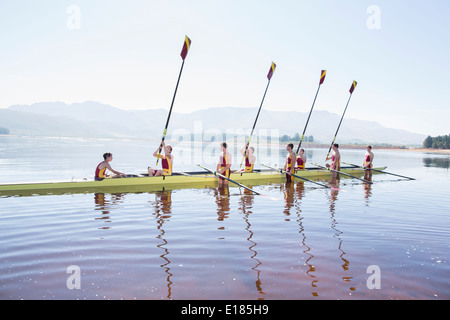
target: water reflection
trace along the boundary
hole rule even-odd
[[[425,167],[436,167],[440,168],[449,169],[450,167],[450,157],[426,157],[428,158],[423,158],[423,162]]]
[[[291,213],[291,209],[295,207],[297,208],[297,211],[301,211],[299,207],[301,201],[305,193],[305,186],[304,181],[293,182],[287,182],[283,185],[284,189],[284,197],[285,203],[283,212],[285,216],[289,217]],[[290,219],[286,218],[285,221],[290,221]]]
[[[298,264],[303,270],[303,277],[309,285],[306,292],[314,297],[321,295],[319,282],[326,286],[328,281],[328,276],[323,276],[322,272],[327,272],[329,265],[317,266],[313,263],[322,258],[317,256],[317,247],[308,238],[308,225],[304,225],[305,217],[302,211],[302,205],[306,198],[305,181],[295,181],[278,185],[274,188],[280,190],[285,198],[277,203],[278,215],[282,210],[285,221],[294,221],[294,231],[298,233],[298,254],[302,255],[304,259]],[[243,246],[248,249],[247,254],[249,258],[252,278],[258,299],[263,299],[271,293],[267,286],[265,288],[263,281],[263,260],[258,253],[258,244],[255,233],[255,226],[251,226],[255,211],[255,202],[262,198],[245,189],[240,189],[239,194],[230,195],[229,187],[211,188],[216,206],[217,220],[223,223],[237,208],[232,204],[238,203],[238,210],[245,222],[244,228],[247,233],[246,240],[248,244]],[[172,201],[172,190],[150,193],[151,198],[149,202],[152,214],[158,231],[155,238],[159,240],[155,247],[160,251],[154,256],[161,258],[160,267],[164,276],[159,278],[165,282],[164,299],[172,299],[174,292],[174,271],[174,267],[171,263],[175,257],[170,253],[171,242],[165,234],[173,214]],[[331,228],[333,230],[332,243],[337,240],[337,244],[332,246],[337,249],[333,255],[338,256],[340,265],[329,271],[332,276],[336,271],[344,273],[336,277],[346,284],[347,290],[354,291],[353,278],[350,274],[350,260],[345,250],[343,238],[343,232],[339,226],[338,214],[340,211],[336,209],[339,199],[340,182],[336,181],[332,185],[333,189],[314,190],[323,193],[328,199],[328,210],[330,214]],[[113,194],[109,196],[98,192],[95,196],[95,210],[101,211],[101,216],[95,220],[102,220],[107,223],[111,222],[111,210],[123,201],[124,194]],[[371,194],[371,185],[363,184],[367,202]],[[218,230],[226,229],[223,225]]]
[[[363,185],[364,190],[364,194],[366,206],[368,206],[369,205],[370,199],[372,195],[372,188],[373,184],[365,183]]]
[[[217,213],[218,217],[217,220],[219,221],[223,221],[227,218],[228,218],[230,211],[230,196],[229,187],[227,186],[220,186],[222,187],[214,188],[214,191],[215,199],[217,206]],[[226,227],[220,227],[217,229],[222,230],[226,229],[224,228]]]
[[[110,199],[106,197],[108,196],[104,193],[95,193],[94,196],[95,207],[94,209],[101,212],[101,216],[94,219],[97,220],[104,220],[105,223],[111,223],[111,211],[114,206],[116,206],[123,201],[124,195],[123,193],[115,193],[110,195]],[[110,229],[110,226],[105,226],[98,229]]]
[[[339,189],[339,183],[335,183],[330,191],[329,206],[330,211],[331,215],[330,217],[331,221],[331,227],[336,233],[332,236],[338,240],[338,249],[340,253],[339,257],[342,261],[341,267],[345,275],[349,269],[350,261],[345,257],[346,253],[343,248],[343,241],[341,237],[343,233],[338,227],[338,222],[336,218],[336,203],[338,199]],[[342,280],[347,283],[350,283],[353,277],[349,276],[342,276]],[[350,290],[353,291],[356,289],[354,287],[350,287]]]
[[[301,201],[305,195],[305,184],[303,180],[298,182],[286,182],[284,186],[285,204],[283,212],[285,216],[290,216],[290,210],[293,208],[297,209],[295,211],[297,218],[297,222],[299,226],[299,233],[301,237],[301,244],[304,249],[303,252],[307,257],[305,264],[309,269],[305,272],[311,279],[311,286],[312,290],[311,293],[314,297],[318,296],[317,287],[318,280],[315,274],[316,268],[312,262],[314,255],[310,254],[311,248],[307,243],[306,239],[305,229],[303,225],[303,217],[301,214],[302,211],[300,207]],[[290,219],[286,219],[286,221],[290,221]]]
[[[243,195],[242,192],[239,202],[239,207],[243,214],[244,220],[247,225],[245,229],[249,234],[247,240],[250,244],[249,250],[252,254],[251,259],[255,260],[255,266],[251,268],[256,272],[257,278],[255,282],[256,288],[259,294],[263,295],[267,293],[265,293],[262,288],[262,284],[260,276],[262,272],[258,268],[262,263],[257,257],[258,254],[256,250],[257,244],[253,239],[254,234],[251,228],[251,224],[249,220],[249,215],[253,213],[252,211],[254,199],[254,193],[244,188]]]
[[[170,219],[172,215],[172,190],[164,190],[166,191],[156,192],[155,194],[155,198],[154,202],[152,202],[154,210],[154,216],[155,216],[159,233],[156,238],[162,241],[162,242],[156,246],[164,252],[160,256],[163,260],[163,264],[159,265],[163,269],[167,276],[166,278],[167,286],[167,298],[171,300],[172,292],[172,283],[171,279],[173,275],[170,271],[170,264],[169,255],[168,242],[165,236],[165,225]]]

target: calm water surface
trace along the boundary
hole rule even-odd
[[[450,188],[449,156],[407,152],[374,150],[376,165],[388,165],[388,171],[414,177],[418,180],[411,181],[387,175],[373,175],[374,184],[368,187],[357,180],[341,179],[336,192],[307,183],[261,185],[253,188],[266,196],[251,195],[231,185],[227,188],[188,189],[147,193],[105,194],[74,194],[0,198],[0,299],[446,299],[450,299],[449,262],[450,203],[448,196]],[[91,175],[103,152],[110,151],[114,153],[113,167],[123,171],[138,172],[147,166],[153,149],[141,141],[94,140],[0,137],[0,182],[71,178]],[[80,289],[68,289],[67,280],[73,274],[66,271],[73,264],[80,269]],[[342,157],[346,162],[360,163],[364,152],[359,150],[341,150]],[[367,272],[368,266],[379,266],[379,289],[368,289],[372,274]],[[327,150],[308,150],[309,160],[322,163]],[[193,165],[185,165],[181,170],[196,169]],[[278,163],[286,156],[281,150]]]

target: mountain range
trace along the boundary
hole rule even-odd
[[[8,129],[10,134],[20,135],[71,137],[100,138],[129,138],[160,139],[169,111],[165,109],[131,110],[125,110],[97,102],[89,101],[80,103],[67,104],[62,102],[43,102],[30,105],[14,105],[4,109],[0,109],[0,127]],[[224,133],[228,130],[248,135],[256,117],[257,108],[220,107],[200,110],[189,113],[172,112],[168,133],[168,137],[177,129],[187,132],[195,133],[194,126],[201,127],[202,132],[218,129]],[[399,129],[387,128],[376,122],[345,118],[339,132],[337,142],[344,143],[360,143],[406,145],[421,145],[426,136]],[[297,133],[302,133],[308,114],[300,112],[274,111],[262,109],[256,127],[255,134],[270,134],[272,129],[277,129],[280,136],[285,135],[293,136]],[[314,110],[307,128],[306,135],[314,137],[315,142],[329,143],[332,139],[341,116],[326,111]]]

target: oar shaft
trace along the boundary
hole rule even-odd
[[[256,126],[257,120],[258,120],[261,109],[270,83],[270,79],[269,78],[263,97],[261,103],[256,116],[251,132],[247,143],[245,147],[244,155],[242,160],[241,161],[240,167],[241,169],[249,145],[255,128]]]
[[[284,174],[288,174],[294,177],[310,182],[314,183],[327,188],[329,188],[331,187],[324,184],[308,179],[295,174],[290,173],[284,170],[275,168],[262,164],[262,165],[266,167],[277,171]]]
[[[258,195],[260,195],[261,194],[241,184],[240,183],[233,180],[217,172],[207,168],[203,166],[198,164],[198,166],[208,171],[209,171],[215,175],[227,180],[238,185],[238,186],[242,187],[247,190],[248,190]]]
[[[296,153],[298,156],[299,151],[301,147],[302,141],[303,141],[306,130],[307,127],[313,110],[315,103],[317,97],[320,89],[321,84],[320,83],[316,92],[315,99],[314,97],[313,103],[308,116],[304,129],[302,134],[301,139],[298,146]]]
[[[333,145],[335,141],[341,125],[345,114],[351,98],[352,97],[352,93],[351,92],[347,102],[346,106],[342,115],[336,131],[332,142],[330,145],[326,159],[327,158],[328,158],[331,151]]]
[[[366,168],[362,166],[357,165],[349,163],[343,163],[350,165],[367,170],[371,170],[375,172],[378,172],[387,174],[395,176],[412,180],[416,180],[417,179],[413,178],[401,175],[388,172],[381,170],[370,168]]]
[[[162,138],[162,141],[164,141],[167,134],[167,131],[171,115],[173,108],[174,102],[176,97],[177,91],[179,84],[180,80],[184,65],[185,60],[183,59],[178,78],[173,96],[171,104],[165,126]],[[158,154],[156,165],[158,165],[159,160],[161,152],[162,143],[161,142],[160,148]]]
[[[360,180],[367,183],[372,184],[373,182],[357,177],[340,171],[334,170],[330,168],[325,167],[315,163],[311,163],[314,165],[320,168],[329,170],[329,171],[345,175],[346,176],[348,176],[352,178]]]

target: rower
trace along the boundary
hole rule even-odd
[[[287,173],[295,174],[295,170],[296,156],[295,152],[292,150],[294,146],[292,143],[288,143],[290,144],[287,144],[286,149],[288,152],[287,159],[286,157],[286,162],[284,166],[283,170],[289,172]],[[289,182],[293,180],[291,180],[291,176],[290,174],[286,174],[286,181]]]
[[[165,145],[164,139],[163,141],[162,139],[161,145],[156,150],[153,155],[155,157],[159,159],[161,159],[162,170],[154,169],[150,167],[148,167],[148,175],[151,176],[163,176],[172,175],[173,158],[172,151],[172,147],[169,145]],[[162,149],[164,149],[164,155],[160,154]]]
[[[243,156],[244,156],[245,160],[245,168],[243,171],[241,168],[240,172],[253,172],[253,168],[256,161],[256,157],[252,154],[254,154],[254,148],[252,147],[248,147],[248,142],[240,151]]]
[[[372,169],[373,167],[373,161],[374,155],[371,150],[372,150],[372,147],[371,146],[367,146],[366,151],[367,151],[365,155],[363,163],[363,167],[367,169]],[[365,170],[364,179],[369,180],[371,179],[372,175],[372,170]]]
[[[305,154],[304,156],[304,151],[306,151],[302,148],[301,147],[299,154],[296,159],[296,171],[299,170],[305,170],[306,158]]]
[[[126,174],[123,173],[115,170],[110,166],[109,162],[111,162],[114,156],[110,153],[104,153],[103,155],[104,161],[103,161],[97,165],[95,172],[95,176],[94,180],[97,181],[101,181],[106,178],[117,178],[126,177]],[[107,169],[113,173],[115,174],[112,176],[106,174]]]
[[[221,147],[222,151],[219,157],[219,161],[217,165],[216,172],[220,173],[220,174],[226,176],[224,177],[230,178],[231,170],[230,171],[232,160],[231,154],[227,151],[227,142],[222,142]],[[219,186],[228,186],[228,180],[225,179],[219,176],[218,178]]]
[[[332,147],[333,151],[331,158],[329,157],[326,158],[326,161],[331,159],[331,166],[330,164],[326,164],[326,167],[336,171],[340,171],[340,154],[338,149],[340,144],[334,143]],[[337,172],[332,171],[332,176],[335,180],[338,175]]]

